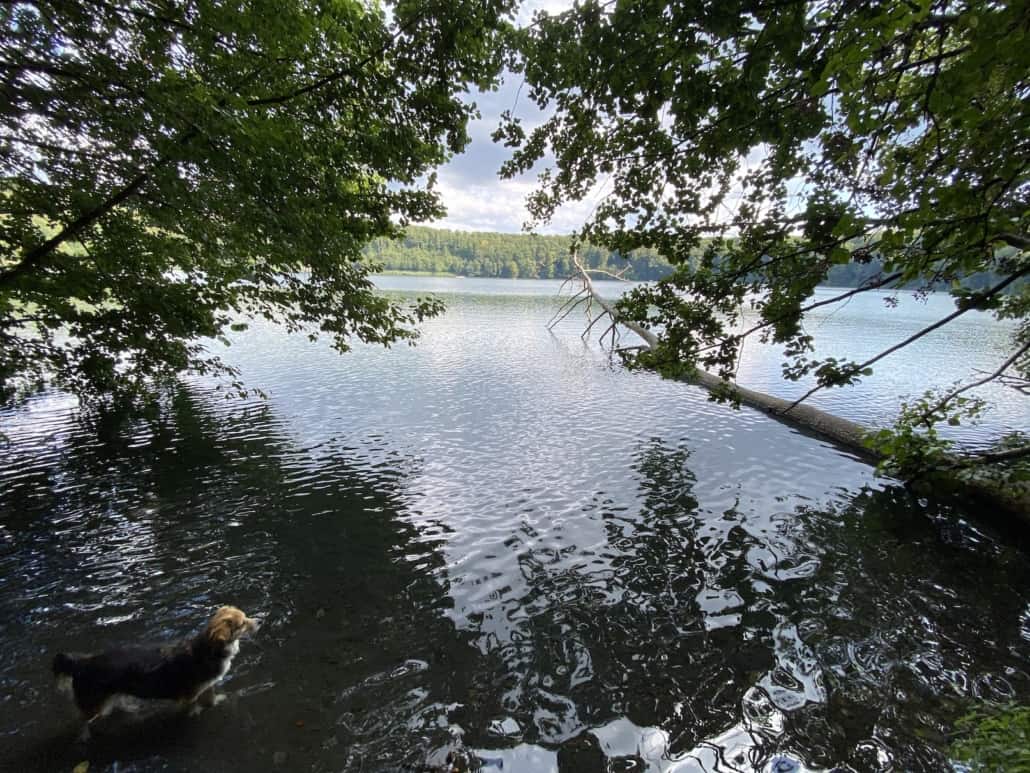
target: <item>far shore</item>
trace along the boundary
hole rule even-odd
[[[374,275],[424,277],[464,278],[466,276],[448,272],[434,272],[407,270],[385,270],[376,272]],[[486,278],[496,278],[494,277],[483,277]]]
[[[520,279],[524,281],[548,281],[563,280],[564,277],[543,278],[534,276],[516,277],[476,276],[446,272],[439,272],[408,270],[384,270],[376,272],[371,276],[435,277],[440,278],[466,278],[505,281],[515,279]],[[818,284],[818,288],[845,289],[855,289],[850,285]],[[880,292],[884,294],[889,294],[893,292],[903,291],[907,288],[892,289],[879,288],[870,291]],[[609,282],[619,281],[607,276],[597,276],[594,281]],[[638,280],[624,280],[628,284],[643,284]],[[931,292],[947,294],[948,290],[931,290]]]

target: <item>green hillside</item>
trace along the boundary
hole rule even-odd
[[[412,226],[401,240],[375,239],[366,249],[366,255],[388,272],[441,274],[501,278],[564,278],[572,272],[569,251],[570,237],[488,232],[471,232]],[[624,277],[631,280],[644,281],[659,279],[671,272],[672,266],[661,256],[652,250],[637,250],[627,256],[602,248],[587,246],[579,251],[589,268],[616,272],[630,266]],[[868,278],[880,273],[883,264],[873,259],[867,263],[852,263],[832,266],[824,286],[855,287]],[[974,274],[962,283],[975,289],[992,283],[993,274]],[[938,289],[947,289],[948,285],[942,282]]]
[[[414,226],[410,228],[404,238],[396,241],[377,239],[368,246],[365,253],[387,271],[441,273],[481,277],[564,278],[572,271],[569,256],[570,237],[480,232],[465,232]],[[655,252],[635,251],[628,259],[632,269],[626,274],[626,279],[645,280],[659,279],[671,272],[671,266]],[[594,247],[581,248],[582,257],[590,268],[617,271],[626,267],[626,259],[617,253]]]

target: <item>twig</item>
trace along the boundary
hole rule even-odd
[[[960,316],[975,308],[977,304],[972,304],[960,308],[933,324],[926,327],[899,343],[892,346],[860,364],[847,369],[843,375],[848,376],[854,375],[882,359],[949,323]],[[981,302],[995,295],[1030,271],[1029,267],[1021,271],[1014,273],[985,292],[980,297]],[[830,384],[818,384],[788,406],[783,412],[787,413],[814,394]]]
[[[800,308],[799,312],[803,314],[819,307],[837,303],[872,289],[878,289],[902,277],[902,272],[896,272],[887,276],[862,285],[850,291]],[[780,320],[778,318],[760,323],[741,333],[730,337],[730,339],[742,340],[759,330],[774,324]],[[697,350],[698,354],[722,346],[725,341],[716,344],[712,344]]]
[[[568,306],[574,303],[578,298],[586,293],[586,289],[582,289],[568,298],[559,308],[551,318],[548,323],[548,328],[552,327],[555,322],[556,317]],[[561,287],[558,292],[561,293]]]
[[[1016,460],[1030,455],[1030,444],[1000,451],[987,451],[968,456],[960,457],[944,467],[944,469],[956,469],[978,465]]]
[[[610,316],[607,311],[602,311],[599,315],[590,322],[581,335],[581,339],[585,340],[593,326],[599,321],[606,316]]]
[[[568,305],[568,309],[560,316],[556,313],[556,318],[551,318],[554,320],[548,324],[548,329],[552,329],[580,305],[583,303],[588,303],[589,305],[590,297],[588,293],[585,297],[579,298],[586,292],[585,290],[578,293],[569,301],[575,300],[576,302],[569,305],[569,302],[562,306],[563,310]]]
[[[1007,359],[998,369],[982,378],[954,390],[943,397],[931,408],[927,409],[921,416],[921,422],[926,422],[935,414],[941,410],[951,401],[963,393],[998,378],[1030,349],[1030,341],[1026,341],[1023,346]]]
[[[590,269],[580,266],[580,271],[585,274],[598,274],[611,277],[612,278],[621,281],[630,281],[625,279],[624,274],[632,267],[630,266],[625,267],[622,271],[615,273],[602,269]]]

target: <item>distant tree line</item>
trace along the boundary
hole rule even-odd
[[[571,237],[566,236],[457,231],[412,225],[403,238],[394,240],[380,238],[372,241],[365,250],[366,256],[387,271],[445,274],[498,278],[564,278],[573,272],[569,252]],[[616,273],[628,268],[622,276],[628,280],[649,281],[663,278],[672,273],[672,265],[654,250],[637,249],[624,256],[619,251],[588,245],[579,249],[584,263],[590,269]],[[833,265],[822,285],[841,287],[856,287],[882,273],[883,264],[874,258],[865,262],[851,262]],[[989,286],[996,280],[991,273],[977,273],[966,278],[962,283],[973,290]],[[699,247],[694,260],[699,260],[703,250]],[[948,285],[941,283],[937,289],[947,289]]]
[[[480,277],[526,278],[563,278],[573,272],[569,252],[571,237],[481,232],[465,232],[414,226],[409,228],[404,238],[396,240],[374,239],[366,249],[366,255],[386,270],[453,274]],[[587,245],[580,248],[580,254],[588,268],[618,273],[629,265],[625,278],[636,280],[655,280],[668,275],[672,269],[669,263],[654,251],[637,250],[625,257],[616,252]]]

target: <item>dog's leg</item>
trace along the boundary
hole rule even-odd
[[[92,737],[91,727],[93,722],[109,714],[113,707],[114,703],[113,699],[107,699],[100,704],[91,715],[87,717],[81,732],[79,734],[77,740],[82,743],[87,743]]]
[[[198,703],[205,708],[211,708],[218,705],[224,701],[226,696],[221,693],[217,693],[214,686],[211,686],[200,695],[197,699]]]
[[[188,712],[189,716],[195,716],[201,713],[205,709],[211,708],[219,704],[225,700],[225,696],[215,692],[214,686],[210,686],[202,691],[192,698],[184,702],[188,705]]]

